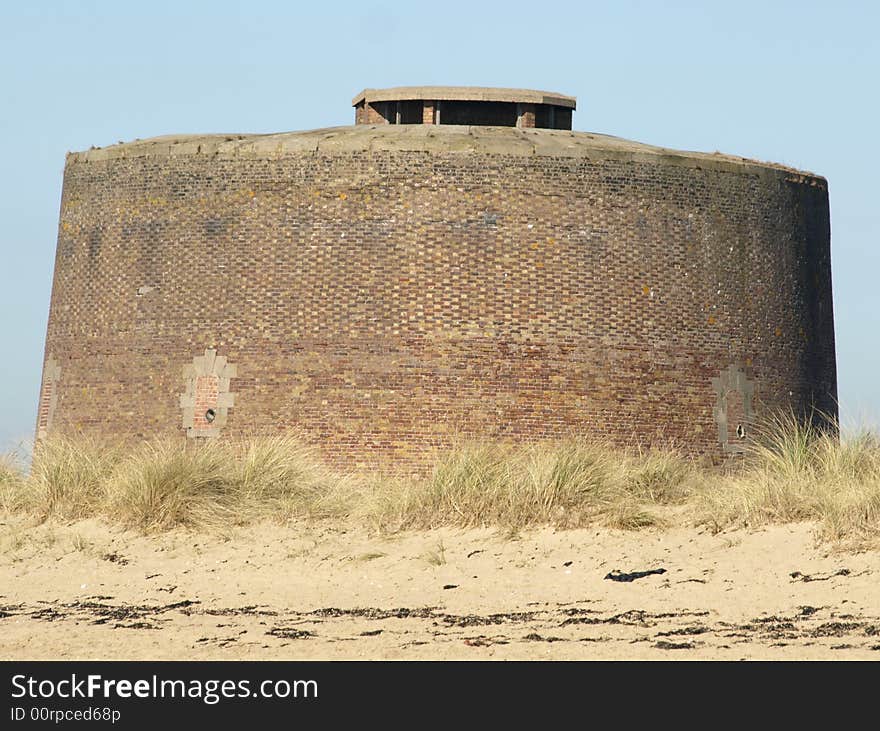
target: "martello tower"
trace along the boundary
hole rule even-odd
[[[462,437],[523,441],[580,434],[645,445],[672,441],[695,453],[723,456],[740,450],[759,414],[780,408],[836,414],[828,195],[824,177],[727,155],[679,152],[571,129],[575,98],[541,91],[444,87],[363,90],[353,101],[356,125],[271,135],[161,136],[67,156],[37,437],[60,431],[206,439],[297,430],[340,464],[418,462],[429,449]]]

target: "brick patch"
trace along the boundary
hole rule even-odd
[[[180,395],[179,403],[183,413],[183,425],[189,437],[218,437],[228,421],[229,409],[233,407],[235,402],[235,394],[230,392],[231,379],[237,376],[237,367],[227,362],[225,356],[218,356],[215,349],[205,349],[204,355],[195,357],[184,369],[184,376],[187,386],[186,391]]]
[[[51,427],[58,399],[57,392],[57,386],[61,373],[61,368],[52,356],[49,356],[45,362],[41,383],[41,391],[38,406],[37,427],[36,436],[38,440],[45,437]]]
[[[195,403],[193,425],[195,431],[211,429],[216,417],[216,411],[218,406],[219,386],[219,377],[215,375],[197,376],[195,382]]]
[[[728,453],[742,453],[754,422],[755,385],[739,364],[732,364],[717,377],[711,380],[716,394],[715,418],[718,429],[718,439],[724,451]]]

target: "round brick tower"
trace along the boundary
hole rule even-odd
[[[837,412],[827,187],[824,177],[726,155],[678,152],[596,134],[570,131],[574,98],[527,90],[410,87],[365,91],[354,98],[355,126],[292,133],[162,137],[70,154],[66,163],[37,434],[64,432],[203,438],[300,431],[336,463],[416,462],[433,446],[449,445],[456,437],[527,440],[586,434],[624,443],[674,442],[693,452],[719,456],[740,450],[756,417],[775,408]]]

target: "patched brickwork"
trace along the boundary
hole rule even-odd
[[[44,367],[41,382],[41,389],[38,407],[36,438],[41,440],[47,433],[51,426],[58,399],[57,388],[61,373],[61,368],[51,355],[47,359]]]
[[[219,377],[214,375],[198,376],[195,380],[193,431],[197,433],[211,428],[215,418],[219,393]]]
[[[687,155],[588,134],[540,130],[391,125],[250,138],[204,138],[126,146],[70,156],[66,167],[47,349],[65,364],[52,428],[112,434],[181,434],[181,410],[188,434],[218,433],[221,406],[212,423],[201,423],[215,392],[208,381],[188,380],[190,404],[181,402],[180,367],[209,344],[242,369],[235,381],[235,406],[224,418],[223,435],[276,434],[295,427],[343,466],[381,461],[402,465],[460,437],[537,439],[584,433],[626,443],[677,442],[693,452],[722,456],[733,440],[726,404],[727,433],[720,433],[717,380],[737,362],[755,388],[753,410],[819,407],[836,414],[828,201],[824,178],[723,157]]]
[[[716,394],[715,418],[718,429],[718,439],[724,451],[730,453],[743,452],[747,438],[751,433],[754,422],[755,384],[747,375],[740,364],[732,364],[717,377],[712,379],[712,384]]]
[[[219,436],[228,419],[228,410],[235,405],[235,394],[230,392],[231,379],[237,377],[237,367],[227,362],[225,356],[218,356],[216,350],[206,348],[204,355],[193,358],[192,362],[185,367],[183,373],[187,391],[180,395],[180,406],[183,412],[183,425],[189,437],[214,437]]]

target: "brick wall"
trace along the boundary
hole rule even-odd
[[[536,105],[532,104],[522,103],[517,105],[517,121],[516,126],[523,128],[534,128],[536,125]]]
[[[51,430],[139,435],[184,435],[179,396],[186,386],[182,370],[209,347],[238,366],[230,388],[236,395],[222,435],[302,431],[336,463],[416,462],[425,450],[463,436],[527,439],[586,433],[625,443],[677,442],[692,451],[720,455],[718,403],[732,403],[729,419],[741,419],[742,398],[716,393],[717,383],[749,382],[754,389],[754,409],[819,407],[836,414],[827,192],[822,179],[770,168],[683,164],[669,157],[592,153],[589,158],[485,153],[365,150],[241,156],[209,154],[160,155],[88,161],[73,155],[66,166],[47,346],[59,368]],[[197,385],[199,407],[217,398],[207,383]]]
[[[435,109],[436,101],[423,101],[423,107],[422,124],[431,125],[435,123]]]

